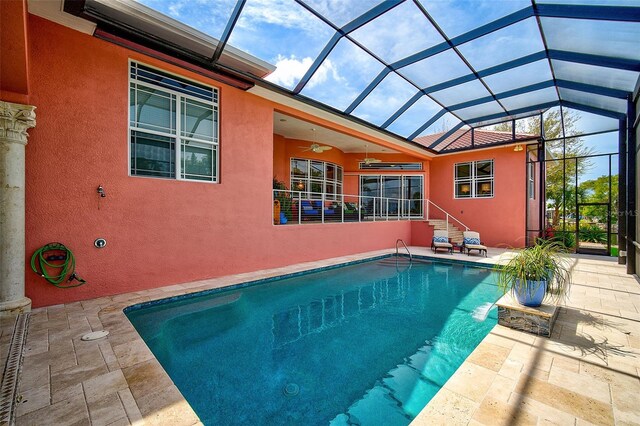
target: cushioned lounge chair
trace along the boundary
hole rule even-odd
[[[431,248],[435,254],[438,249],[446,249],[451,255],[453,252],[453,245],[449,242],[448,235],[448,230],[434,230],[434,234],[431,245]]]
[[[322,216],[321,215],[321,211],[324,210],[324,215],[325,219],[334,218],[335,216],[335,210],[328,208],[323,209],[322,202],[316,200],[312,201],[306,200],[301,200],[302,216],[302,220],[320,220]]]
[[[484,254],[485,258],[487,255],[487,247],[483,245],[480,240],[480,236],[478,232],[470,231],[464,231],[463,234],[463,249],[466,250],[469,256],[472,250],[477,250],[480,254]]]
[[[319,211],[312,206],[311,202],[307,200],[302,200],[301,202],[302,216],[302,220],[307,220],[314,219],[318,218],[320,214]]]

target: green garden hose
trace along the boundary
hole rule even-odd
[[[31,258],[31,267],[33,271],[44,278],[50,283],[59,288],[71,288],[81,286],[87,282],[75,274],[75,258],[70,250],[60,243],[49,243],[34,252]],[[59,271],[58,275],[51,274],[51,270],[57,272]],[[75,284],[69,284],[75,280],[79,282]]]

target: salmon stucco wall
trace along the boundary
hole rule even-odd
[[[74,301],[355,253],[393,247],[397,238],[411,241],[411,223],[404,222],[277,226],[272,223],[272,179],[274,175],[273,113],[276,105],[256,96],[31,15],[28,24],[29,28],[31,101],[37,108],[37,127],[33,129],[26,150],[26,245],[25,262],[26,292],[35,307]],[[220,184],[215,184],[128,176],[128,63],[130,58],[217,87],[220,91]],[[87,284],[73,289],[57,289],[32,272],[28,266],[31,255],[37,248],[54,241],[67,245],[76,256],[78,274],[87,280]],[[101,249],[94,248],[94,240],[98,237],[107,239],[107,246]],[[95,190],[103,185],[107,197],[101,199]]]
[[[0,99],[4,101],[29,104],[29,75],[28,71],[29,63],[28,45],[27,8],[27,0],[0,1]]]
[[[514,152],[513,147],[509,146],[452,155],[437,156],[431,163],[430,191],[432,201],[444,209],[471,229],[480,233],[482,242],[491,247],[521,247],[525,245],[525,183],[526,169],[524,151]],[[454,199],[454,165],[456,163],[494,159],[494,196],[490,198]]]

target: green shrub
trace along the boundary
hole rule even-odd
[[[563,245],[568,249],[574,248],[576,244],[575,233],[572,231],[563,231],[559,230],[555,232],[553,240]]]
[[[290,193],[287,188],[284,182],[277,180],[274,176],[273,181],[273,190],[282,190],[275,192],[275,197],[280,203],[281,212],[283,212],[285,216],[288,220],[292,220],[292,201]]]
[[[579,234],[581,241],[599,243],[606,243],[607,239],[606,230],[602,229],[596,225],[585,225],[587,226],[580,227]]]

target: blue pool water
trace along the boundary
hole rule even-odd
[[[247,424],[258,425],[347,425],[407,425],[422,409],[496,323],[495,309],[483,323],[472,319],[473,310],[497,300],[499,295],[492,270],[462,264],[415,261],[409,270],[405,259],[397,266],[392,257],[171,302],[129,309],[126,314],[205,425]]]

